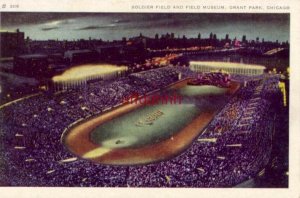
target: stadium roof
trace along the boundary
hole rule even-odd
[[[248,64],[240,63],[224,62],[217,62],[201,61],[190,61],[190,65],[200,65],[213,67],[218,68],[231,67],[237,67],[251,69],[265,69],[266,67],[262,65]]]
[[[47,58],[48,56],[44,54],[28,54],[24,55],[16,56],[19,58],[26,59],[39,58],[43,59],[41,58]]]

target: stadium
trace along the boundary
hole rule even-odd
[[[69,87],[52,95],[38,94],[5,104],[0,107],[0,112],[2,116],[0,133],[2,141],[0,159],[5,163],[1,166],[0,175],[1,185],[16,186],[90,186],[113,187],[232,187],[259,174],[270,160],[272,145],[272,139],[275,128],[278,101],[283,101],[279,85],[280,75],[261,73],[263,67],[259,67],[259,72],[239,73],[229,70],[231,81],[230,86],[226,88],[208,85],[200,86],[187,86],[187,80],[204,74],[199,72],[192,63],[190,67],[168,66],[139,73],[139,75],[116,75],[106,80],[87,82],[86,78],[81,78],[75,84],[84,84],[84,86],[76,86],[65,84],[61,87]],[[138,104],[126,104],[123,99],[134,93],[141,95],[150,94],[167,94],[176,92],[184,98],[181,105],[165,105],[145,106]],[[228,64],[219,63],[223,69],[228,68]],[[140,125],[151,117],[151,123]]]

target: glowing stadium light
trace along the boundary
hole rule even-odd
[[[201,142],[210,142],[215,143],[217,140],[217,138],[204,138],[200,139],[200,138],[196,141]]]
[[[58,161],[61,163],[73,162],[77,160],[79,158],[76,157],[72,157],[74,158],[69,158]]]
[[[167,183],[170,183],[171,179],[171,177],[167,175],[165,177],[167,181]]]
[[[280,90],[282,93],[283,100],[284,106],[285,108],[287,105],[287,96],[286,92],[285,83],[283,82],[279,82],[279,86]]]
[[[89,109],[85,106],[82,106],[81,109],[83,110],[87,110]]]
[[[206,171],[202,168],[197,168],[197,170],[201,172],[205,172]]]
[[[25,162],[29,162],[36,161],[35,159],[31,158],[27,159],[26,158]]]
[[[47,90],[47,88],[44,84],[43,86],[39,86],[39,89],[42,90]]]
[[[56,171],[54,170],[50,170],[46,172],[46,174],[50,174]]]
[[[67,103],[63,100],[59,103],[62,105],[66,104]]]
[[[21,150],[23,150],[27,147],[19,146],[15,146],[14,149]]]
[[[226,145],[226,147],[242,147],[242,144],[229,144],[231,145]]]
[[[89,178],[84,178],[83,177],[82,182],[84,182]]]
[[[263,176],[265,173],[265,168],[261,170],[258,174],[258,176]]]

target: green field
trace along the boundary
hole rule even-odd
[[[172,89],[159,93],[163,95],[170,94],[168,95],[176,94],[182,96],[183,100],[182,104],[163,104],[148,106],[143,106],[107,122],[94,129],[91,134],[91,140],[95,143],[100,145],[105,148],[136,148],[159,142],[168,138],[171,138],[173,134],[178,132],[187,125],[195,118],[205,111],[210,110],[216,111],[217,110],[226,103],[228,97],[225,93],[227,89],[211,86],[187,86],[177,89]],[[152,123],[139,125],[138,122],[146,120],[150,116],[159,111],[164,114],[158,116]]]

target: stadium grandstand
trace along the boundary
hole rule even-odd
[[[93,82],[84,88],[72,89],[49,96],[40,94],[2,106],[0,110],[1,132],[0,161],[5,163],[0,168],[0,185],[15,186],[71,186],[132,187],[232,187],[258,174],[270,160],[272,135],[276,121],[274,106],[275,98],[280,98],[280,91],[278,85],[279,77],[273,74],[264,74],[256,76],[250,76],[232,75],[232,79],[241,82],[248,81],[246,85],[241,87],[204,130],[185,151],[170,159],[154,163],[132,166],[128,165],[117,166],[98,164],[79,158],[68,151],[61,141],[62,132],[73,123],[81,121],[95,115],[100,115],[122,102],[124,97],[132,93],[145,94],[178,81],[178,73],[182,73],[182,78],[198,76],[198,73],[192,71],[188,68],[170,66],[144,72],[142,77],[123,76],[112,80]]]

